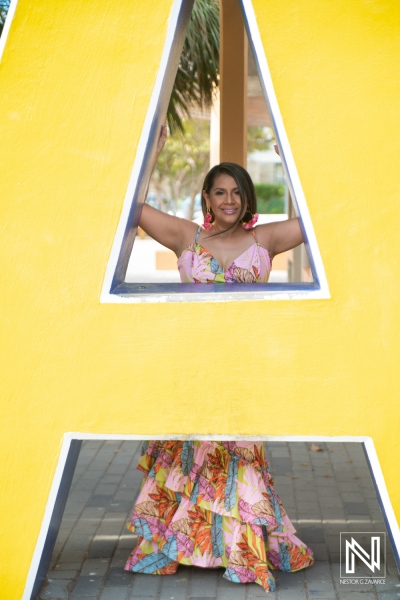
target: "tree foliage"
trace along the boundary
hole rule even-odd
[[[284,186],[280,185],[260,183],[254,183],[257,200],[257,209],[260,214],[280,214],[285,212],[284,205]]]
[[[209,122],[201,120],[183,120],[185,134],[177,133],[167,139],[164,148],[159,157],[151,181],[151,187],[156,193],[161,208],[165,210],[163,198],[167,197],[171,198],[175,213],[179,207],[179,201],[184,197],[190,197],[190,204],[187,215],[189,219],[193,218],[193,211],[196,194],[201,190],[201,185],[209,167],[209,154],[210,150],[209,139]]]
[[[2,33],[6,18],[9,8],[10,4],[10,0],[0,0],[0,35]]]
[[[268,127],[254,126],[249,126],[247,136],[247,150],[249,154],[255,151],[261,151],[270,149],[272,144],[275,143],[275,139],[274,134],[272,129]]]
[[[177,130],[184,132],[184,119],[190,117],[190,107],[195,106],[200,108],[209,107],[212,103],[214,90],[218,86],[219,76],[219,5],[218,0],[195,0],[174,85],[168,109],[167,118],[169,129],[172,134]]]

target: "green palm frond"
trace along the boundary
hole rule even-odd
[[[190,116],[190,106],[196,106],[200,108],[209,107],[212,102],[214,89],[218,86],[219,76],[219,5],[218,0],[195,0],[173,89],[169,105],[167,117],[168,123],[171,133],[177,130],[184,132],[183,119]]]
[[[0,0],[0,35],[1,35],[5,22],[5,21],[10,4],[10,0]]]

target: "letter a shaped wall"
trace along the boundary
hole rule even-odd
[[[395,0],[337,2],[254,0],[253,5],[286,130],[308,204],[331,293],[331,299],[214,303],[100,304],[100,293],[138,143],[159,66],[172,4],[172,0],[71,2],[47,0],[35,3],[19,0],[0,64],[1,179],[2,371],[0,512],[1,516],[1,595],[9,600],[22,598],[66,432],[147,436],[200,435],[364,436],[372,439],[393,511],[400,516],[400,492],[398,480],[398,359],[400,336],[398,268],[398,156],[400,91],[398,29],[400,6]]]

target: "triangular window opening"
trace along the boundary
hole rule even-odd
[[[253,299],[268,298],[268,291],[274,298],[329,297],[323,268],[311,223],[277,105],[251,3],[239,1],[249,41],[245,41],[246,63],[244,84],[247,139],[247,149],[242,163],[248,170],[255,184],[258,202],[259,224],[300,216],[306,243],[293,250],[276,256],[268,284],[230,286],[218,284],[210,285],[181,284],[174,253],[146,235],[144,231],[137,227],[136,206],[145,199],[150,174],[146,168],[154,149],[157,135],[168,104],[179,60],[178,45],[182,48],[192,8],[191,0],[175,0],[176,23],[170,34],[170,49],[167,56],[168,38],[166,44],[164,72],[159,90],[155,89],[147,118],[148,140],[145,140],[146,126],[142,135],[142,161],[134,167],[125,205],[108,270],[108,283],[106,279],[102,300],[109,302],[118,295],[120,301],[139,301],[143,299],[155,301],[161,293],[163,300],[202,300]],[[201,189],[203,180],[210,167],[220,162],[219,135],[220,131],[219,90],[215,91],[213,105],[201,109],[189,105],[190,117],[181,112],[185,133],[176,132],[168,138],[149,185],[147,202],[161,210],[202,223],[204,219],[201,210]],[[274,148],[275,144],[279,146],[279,157]]]
[[[191,119],[184,119],[185,133],[176,131],[168,139],[151,179],[146,202],[164,212],[192,220],[201,225],[204,219],[201,209],[201,186],[208,169],[219,162],[219,95],[217,90],[214,106],[202,111],[195,107],[190,108]],[[290,218],[295,214],[281,160],[273,148],[277,143],[269,110],[266,104],[251,48],[249,48],[247,74],[247,169],[251,176],[256,188],[260,224]],[[164,247],[139,228],[132,251],[125,279],[129,283],[175,283],[180,281],[176,257],[172,251]],[[269,283],[313,281],[305,249],[303,244],[296,249],[277,255],[274,260]]]

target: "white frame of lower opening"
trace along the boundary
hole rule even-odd
[[[391,540],[398,567],[400,567],[400,533],[397,521],[390,499],[380,464],[372,438],[367,436],[331,436],[317,435],[313,436],[265,435],[254,436],[250,435],[238,435],[234,436],[222,434],[218,435],[173,435],[103,434],[81,433],[70,432],[65,433],[58,462],[52,484],[43,519],[28,575],[22,600],[31,600],[45,544],[49,530],[72,442],[75,441],[94,440],[104,441],[108,440],[123,441],[150,440],[154,439],[167,440],[202,440],[229,441],[240,440],[269,442],[267,441],[296,442],[351,442],[363,444],[369,466],[389,536]]]

